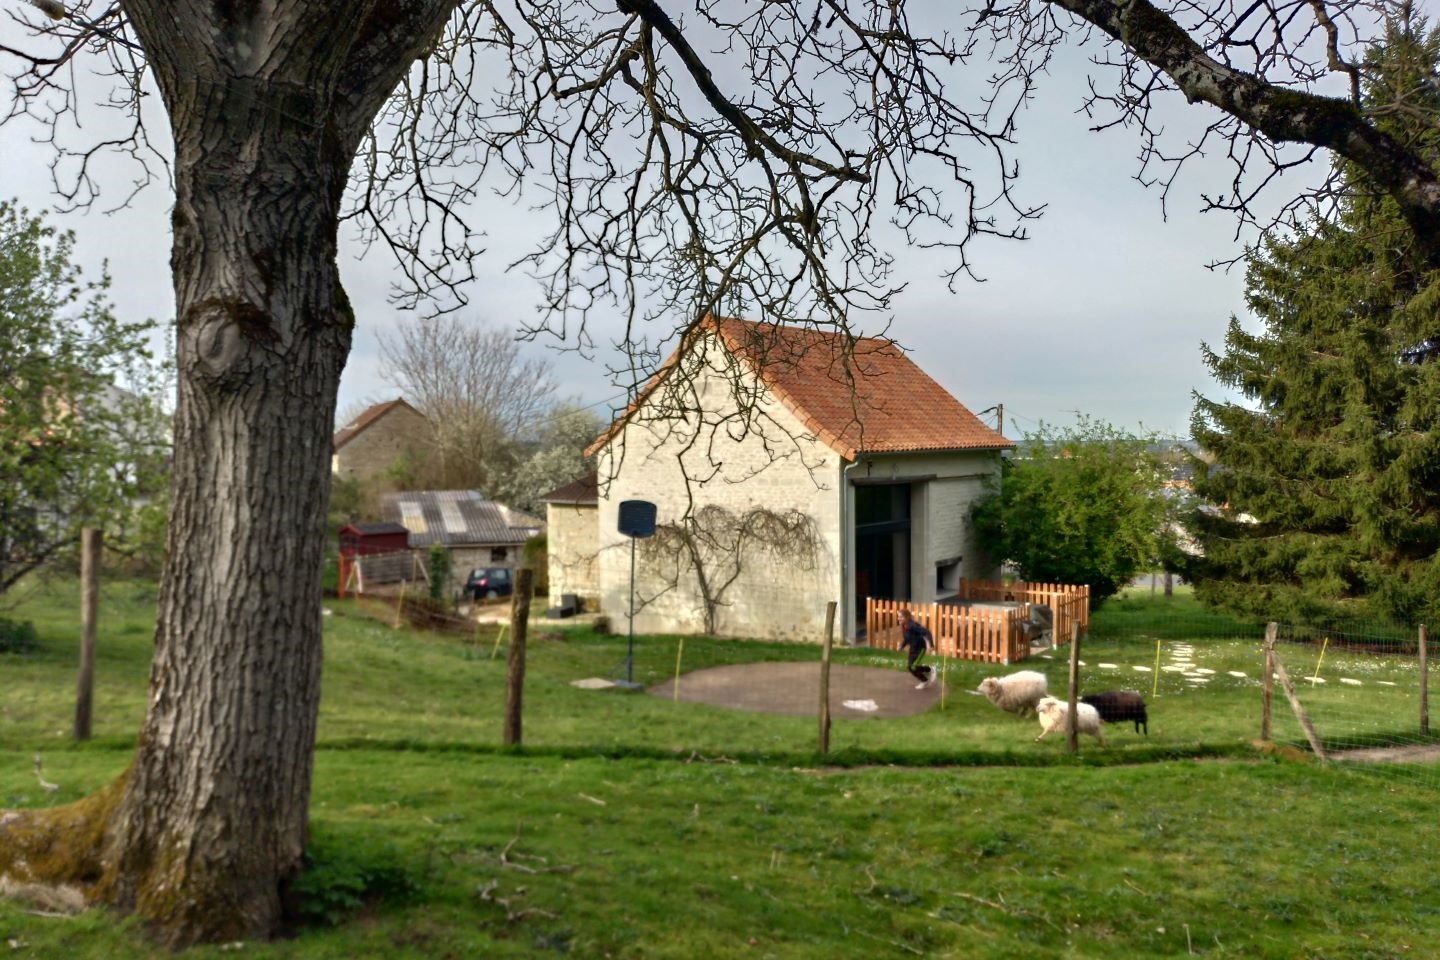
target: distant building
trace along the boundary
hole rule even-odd
[[[598,456],[597,532],[598,580],[602,611],[624,618],[630,595],[630,548],[617,529],[619,503],[634,499],[656,503],[658,525],[679,529],[703,519],[706,507],[720,508],[733,518],[761,511],[811,517],[816,543],[807,563],[790,562],[760,548],[745,558],[713,617],[716,634],[813,640],[823,637],[827,601],[838,602],[840,637],[853,637],[863,625],[866,597],[924,603],[955,596],[962,578],[990,578],[996,569],[976,544],[969,511],[999,477],[1002,453],[1014,444],[976,417],[887,339],[855,338],[805,328],[710,317],[687,338],[627,409],[586,453]],[[635,591],[644,601],[634,620],[641,632],[700,632],[706,615],[703,584],[683,559],[640,568]]]
[[[352,591],[362,593],[380,586],[410,579],[415,568],[408,542],[408,530],[395,522],[347,523],[339,529],[338,588],[341,597]]]
[[[409,549],[422,553],[438,543],[450,551],[452,558],[452,586],[458,591],[471,569],[496,566],[514,568],[519,565],[524,543],[544,530],[544,523],[537,518],[481,497],[477,490],[409,491],[383,494],[381,500],[383,517],[387,522],[399,524],[407,530]]]
[[[598,555],[599,547],[599,532],[597,522],[598,500],[598,476],[593,473],[544,494],[540,499],[546,506],[549,588],[552,599],[569,594],[594,604],[598,601],[600,592]]]
[[[402,457],[421,453],[430,434],[430,424],[426,417],[402,398],[371,405],[333,435],[332,475],[345,480],[365,479],[381,474]]]

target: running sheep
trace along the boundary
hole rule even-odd
[[[1096,708],[1103,722],[1110,723],[1134,721],[1135,731],[1140,733],[1143,725],[1145,733],[1148,737],[1148,722],[1146,706],[1140,694],[1133,691],[1106,691],[1082,696],[1080,700]]]
[[[1047,695],[1037,705],[1037,715],[1042,728],[1041,734],[1036,739],[1036,743],[1049,733],[1067,728],[1068,703]],[[1077,732],[1094,736],[1102,747],[1106,746],[1101,731],[1101,720],[1099,712],[1091,705],[1082,702],[1077,704]]]
[[[1047,692],[1047,679],[1044,674],[1033,671],[1021,671],[1002,677],[994,677],[983,679],[977,688],[996,708],[1023,716],[1035,712],[1037,705]]]

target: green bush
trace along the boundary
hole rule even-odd
[[[427,568],[429,576],[428,594],[431,600],[444,600],[449,598],[449,584],[452,568],[452,557],[450,551],[440,544],[436,543],[430,546],[427,555]]]
[[[38,636],[32,621],[17,621],[0,618],[0,653],[24,653],[34,649],[38,643]]]
[[[400,853],[392,846],[381,843],[344,841],[329,837],[313,840],[305,853],[303,870],[290,887],[295,917],[301,924],[337,926],[359,909],[381,900],[406,901],[418,891],[420,885],[402,862]]]

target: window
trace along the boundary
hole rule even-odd
[[[504,563],[507,559],[507,549],[503,547],[496,547],[491,549],[491,562],[496,563]]]
[[[958,592],[961,562],[961,557],[941,559],[936,564],[936,577],[935,588],[938,596],[947,596]]]

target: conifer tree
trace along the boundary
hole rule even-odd
[[[1244,402],[1197,398],[1192,433],[1205,452],[1196,463],[1196,491],[1207,504],[1193,519],[1203,554],[1189,570],[1202,599],[1233,611],[1286,619],[1434,621],[1440,606],[1440,289],[1440,275],[1428,270],[1395,205],[1356,167],[1341,167],[1344,194],[1335,217],[1317,217],[1293,238],[1269,243],[1252,257],[1247,274],[1247,306],[1262,327],[1251,333],[1232,318],[1222,353],[1204,347],[1205,359],[1217,382],[1244,396]],[[1366,60],[1364,104],[1377,126],[1435,161],[1440,158],[1440,33],[1404,9]]]

